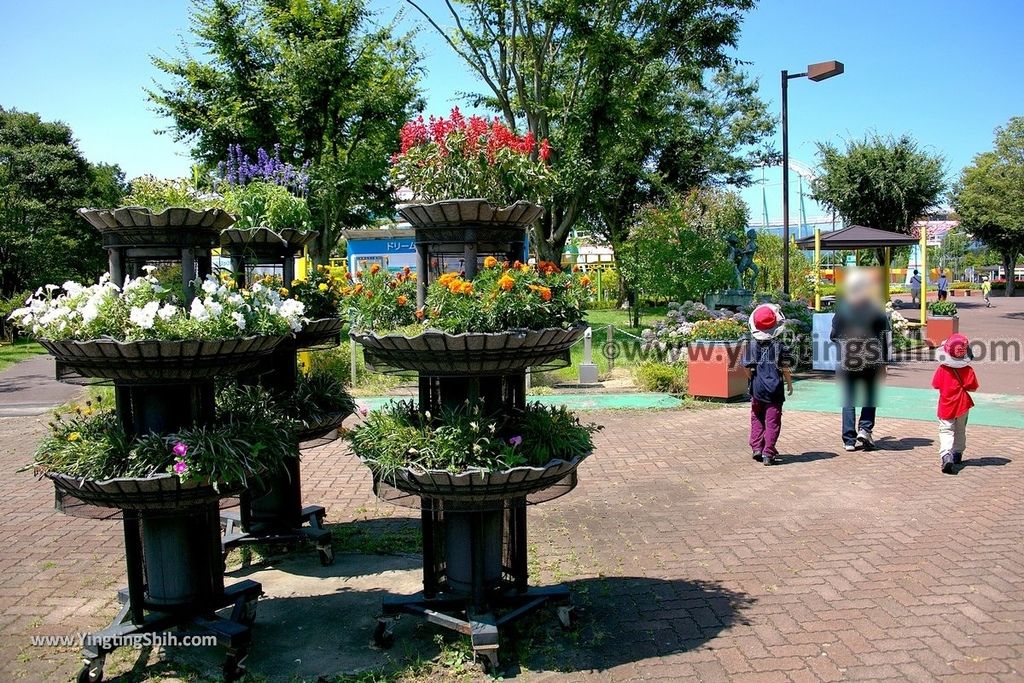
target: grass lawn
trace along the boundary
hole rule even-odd
[[[20,339],[11,344],[6,343],[0,344],[0,371],[5,369],[18,362],[46,352],[38,343],[30,340]]]

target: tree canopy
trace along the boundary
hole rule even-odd
[[[888,137],[872,134],[861,140],[847,142],[845,152],[828,142],[818,144],[819,164],[823,172],[811,182],[811,197],[840,215],[847,223],[910,234],[914,223],[929,209],[936,206],[946,188],[943,156],[923,151],[910,136]]]
[[[498,110],[512,129],[552,141],[552,165],[559,180],[534,242],[542,259],[558,261],[570,231],[582,221],[620,244],[637,208],[674,190],[684,190],[713,181],[743,181],[748,170],[764,157],[750,153],[775,127],[755,89],[727,53],[735,44],[743,12],[752,7],[752,0],[679,0],[568,2],[564,0],[447,0],[447,16],[435,16],[414,0],[408,0],[448,41],[450,46],[483,81],[487,90],[476,95],[473,102]]]
[[[1007,273],[1007,294],[1012,295],[1014,287],[1014,271],[1019,257],[1024,250],[1024,117],[1014,117],[1003,127],[996,129],[994,150],[978,154],[970,165],[963,169],[953,189],[951,202],[961,221],[961,226],[1000,253]]]
[[[388,160],[397,145],[399,129],[418,107],[418,57],[408,36],[396,36],[393,24],[377,25],[364,0],[197,0],[190,20],[203,55],[152,59],[156,66],[171,77],[169,82],[148,92],[158,111],[172,119],[175,138],[194,143],[194,156],[211,165],[226,159],[229,146],[239,144],[246,155],[280,144],[287,161],[310,162],[310,204],[320,232],[314,256],[323,261],[339,241],[340,229],[368,224],[376,214],[391,214],[394,192],[387,179]]]
[[[124,173],[115,165],[89,163],[81,153],[69,127],[64,123],[43,121],[39,115],[0,107],[0,294],[6,295],[69,279],[90,280],[102,273],[106,264],[98,233],[76,215],[80,207],[117,205],[125,192]]]

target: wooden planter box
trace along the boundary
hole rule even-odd
[[[746,342],[719,342],[697,341],[688,345],[688,394],[695,397],[725,400],[734,400],[747,395],[748,383],[742,364],[742,359]]]
[[[935,348],[939,346],[948,338],[959,331],[959,321],[958,316],[928,316],[925,331],[925,342],[931,348]]]

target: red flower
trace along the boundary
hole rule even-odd
[[[546,163],[550,160],[551,148],[549,143],[546,138],[541,141],[540,145],[539,156],[541,160]]]

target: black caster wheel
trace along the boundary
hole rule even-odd
[[[557,616],[563,629],[570,630],[576,626],[577,620],[577,613],[575,607],[571,606],[561,606],[557,608]]]
[[[394,635],[388,622],[382,619],[378,621],[373,634],[373,641],[375,646],[381,649],[390,649],[394,643]]]
[[[333,564],[335,558],[332,546],[321,546],[317,548],[319,556],[320,562],[322,566],[329,566]]]
[[[245,675],[246,670],[243,664],[246,654],[230,651],[225,659],[222,670],[225,683],[232,683],[241,679]]]
[[[103,657],[99,657],[88,661],[79,672],[77,676],[77,683],[101,683],[104,678],[103,668],[105,663]]]

